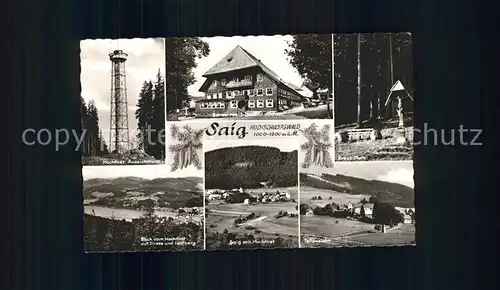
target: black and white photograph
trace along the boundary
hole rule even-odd
[[[173,172],[177,172],[194,176],[203,176],[203,143],[205,130],[209,124],[205,122],[195,121],[197,122],[168,122],[166,125],[166,161],[170,171]]]
[[[335,161],[405,161],[413,159],[413,114],[414,90],[412,51],[412,39],[410,33],[365,33],[361,34],[334,34],[334,55],[333,59],[334,83],[334,105],[336,141]]]
[[[244,138],[225,138],[218,132],[231,131],[231,123],[210,126],[206,131],[206,138],[204,142],[205,205],[206,211],[206,249],[245,249],[268,248],[295,248],[299,247],[298,192],[298,162],[297,125],[289,124],[263,124],[246,122],[242,124],[238,123],[233,127],[236,131],[240,130],[240,137],[247,133]],[[282,136],[270,137],[261,137],[258,135],[282,134]],[[247,128],[248,132],[242,132],[243,128]],[[214,133],[217,126],[216,138]]]
[[[204,218],[203,195],[203,177],[174,173],[169,170],[166,165],[131,165],[127,166],[83,166],[84,243],[86,252],[122,252],[145,251],[181,251],[204,250]]]
[[[413,167],[413,161],[375,161],[373,162],[336,162],[333,168],[313,169],[301,169],[300,176],[300,225],[301,247],[321,248],[332,247],[392,246],[415,245],[415,219]]]
[[[249,36],[217,37],[198,37],[166,38],[167,62],[167,121],[179,121],[197,119],[248,120],[297,119],[333,119],[332,78],[332,35],[328,34]]]
[[[330,120],[315,120],[314,122],[308,121],[304,121],[300,122],[300,133],[298,137],[298,142],[300,145],[299,158],[300,166],[300,170],[305,169],[314,170],[312,169],[332,168],[334,163],[333,157],[334,155],[334,142],[335,138],[333,125]]]
[[[165,164],[165,145],[164,141],[165,121],[165,47],[164,38],[137,39],[88,39],[80,42],[81,54],[81,118],[83,139],[82,146],[82,159],[83,165],[120,165]]]

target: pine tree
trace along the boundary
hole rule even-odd
[[[114,216],[112,216],[108,224],[108,229],[103,242],[103,249],[106,250],[112,250],[115,246],[115,240],[120,237],[116,237],[116,220]]]
[[[158,159],[162,159],[165,155],[165,144],[164,140],[160,140],[160,138],[164,138],[164,136],[160,136],[160,134],[165,132],[165,83],[164,79],[161,74],[160,69],[158,71],[153,91],[153,113],[152,126],[155,131],[154,137],[153,142],[154,141],[152,153],[151,155]]]
[[[148,141],[148,139],[153,140],[152,137],[154,136],[148,136],[149,128],[152,128],[153,118],[153,83],[150,81],[145,81],[141,90],[135,114],[138,124],[138,132],[137,137],[139,144],[138,144],[146,153],[151,155],[151,145]]]

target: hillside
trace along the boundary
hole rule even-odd
[[[322,189],[331,190],[342,193],[358,195],[369,195],[373,197],[372,201],[386,203],[401,207],[414,207],[414,190],[411,188],[401,184],[375,180],[367,180],[350,176],[340,175],[322,174],[320,177],[328,182],[320,180],[307,176],[307,174],[301,173],[300,176],[300,180],[301,186],[308,186]]]
[[[283,152],[274,147],[260,146],[240,146],[242,147],[224,148],[211,151],[205,153],[205,188],[210,188],[229,189],[242,187],[245,188],[257,188],[262,187],[260,183],[269,181],[274,187],[285,187],[296,186],[298,183],[298,151],[287,152]]]
[[[202,178],[193,177],[181,178],[158,178],[152,180],[134,177],[119,177],[121,178],[107,179],[97,178],[84,181],[83,186],[83,195],[84,199],[100,199],[94,204],[99,205],[117,207],[127,207],[124,205],[126,200],[131,201],[135,195],[139,201],[154,200],[156,205],[165,206],[176,208],[193,204],[202,203],[202,191],[199,185],[203,182]],[[190,204],[186,205],[189,200]]]

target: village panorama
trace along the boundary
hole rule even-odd
[[[305,170],[300,173],[300,221],[301,247],[308,247],[321,248],[325,247],[415,245],[415,215],[413,183],[413,162],[398,162],[337,162],[333,168],[326,168],[311,170]]]
[[[299,246],[298,242],[298,150],[284,151],[275,147],[251,145],[245,146],[219,148],[205,152],[205,194],[206,232],[206,249],[244,249],[267,248],[295,248]]]

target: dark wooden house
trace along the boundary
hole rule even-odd
[[[226,114],[236,114],[241,111],[261,111],[278,112],[301,104],[303,97],[294,89],[280,78],[277,74],[267,67],[258,59],[238,45],[226,56],[217,63],[203,75],[206,79],[199,91],[204,93],[205,97],[196,101],[196,114],[201,115]]]

